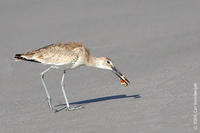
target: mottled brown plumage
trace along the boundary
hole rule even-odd
[[[85,62],[89,60],[89,51],[82,43],[72,42],[67,42],[65,43],[57,43],[46,46],[36,50],[33,50],[21,55],[22,58],[33,60],[40,62],[44,64],[59,65],[68,65],[72,63],[73,64],[80,59],[81,59],[80,64],[85,64]]]

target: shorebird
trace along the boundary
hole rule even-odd
[[[15,56],[15,60],[18,61],[22,60],[40,63],[47,65],[49,65],[49,67],[40,74],[41,76],[41,80],[45,90],[47,97],[48,104],[51,110],[52,109],[53,109],[51,102],[51,97],[47,88],[46,84],[44,80],[44,76],[46,72],[53,68],[57,69],[61,69],[63,71],[63,75],[61,81],[61,86],[65,101],[66,105],[66,109],[70,111],[70,110],[74,110],[82,108],[82,106],[73,106],[75,107],[70,106],[67,97],[65,90],[64,77],[65,79],[66,70],[72,69],[76,68],[80,66],[89,66],[109,70],[115,73],[120,79],[121,83],[125,86],[126,86],[130,83],[129,82],[121,72],[119,72],[113,64],[110,58],[104,57],[100,57],[98,58],[91,55],[89,51],[84,45],[84,44],[76,42],[62,42],[64,43],[59,43],[51,44],[41,48],[27,52],[23,54],[16,54]]]

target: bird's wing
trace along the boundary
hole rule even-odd
[[[32,59],[39,62],[46,64],[63,65],[65,65],[72,64],[78,60],[78,54],[77,49],[80,47],[73,48],[73,49],[67,44],[53,44],[42,48],[28,52],[27,53],[23,55],[23,57],[28,59]]]
[[[78,55],[76,53],[72,52],[61,52],[57,53],[51,53],[43,55],[39,57],[35,56],[35,58],[34,56],[35,60],[40,61],[42,63],[47,64],[62,65],[66,65],[75,63],[78,58]]]

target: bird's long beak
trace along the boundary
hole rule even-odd
[[[128,79],[119,71],[114,67],[112,67],[112,72],[114,72],[120,79],[121,80],[127,85],[124,86],[126,86],[130,83]]]

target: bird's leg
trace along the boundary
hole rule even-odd
[[[65,76],[66,70],[64,70],[61,82],[62,91],[65,99],[65,102],[68,109],[69,107],[69,103],[66,95],[65,88],[64,80]]]
[[[52,66],[42,72],[40,75],[41,75],[41,79],[43,86],[44,86],[47,97],[49,108],[53,110],[51,103],[51,98],[49,94],[48,90],[44,81],[44,74],[50,70],[52,68],[54,68]]]
[[[65,88],[64,80],[66,72],[66,70],[64,70],[61,82],[62,91],[65,99],[66,106],[66,110],[69,111],[70,111],[83,108],[82,106],[76,106],[72,107],[70,106],[66,95]]]

